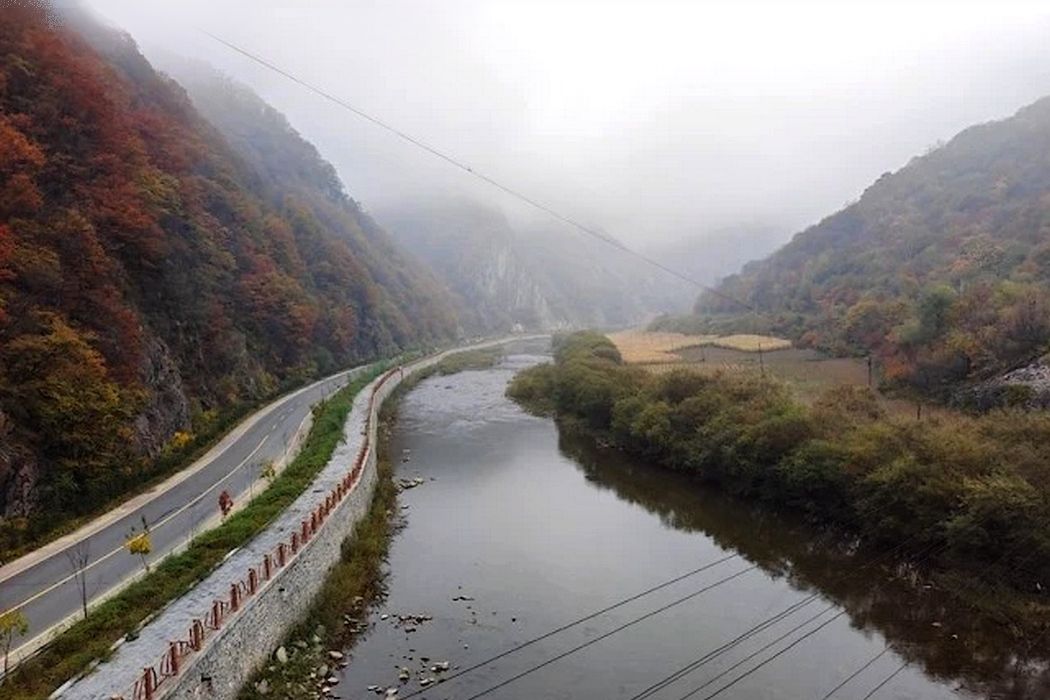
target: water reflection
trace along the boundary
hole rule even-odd
[[[590,483],[656,515],[667,528],[705,534],[727,550],[734,550],[776,577],[784,577],[796,588],[817,592],[846,609],[854,629],[867,633],[877,632],[887,638],[896,652],[934,678],[961,683],[967,690],[991,698],[1050,698],[1050,671],[1045,642],[1029,650],[1029,642],[1018,641],[1006,626],[961,605],[908,568],[886,566],[884,553],[860,550],[836,532],[818,530],[809,524],[723,495],[688,477],[639,463],[616,450],[596,446],[592,440],[562,427],[559,432],[559,450],[581,469]]]
[[[388,443],[402,477],[422,477],[423,485],[400,495],[409,524],[392,543],[387,604],[371,616],[369,634],[353,650],[353,661],[339,687],[357,698],[366,687],[400,687],[399,698],[419,690],[419,699],[470,698],[563,652],[755,563],[758,568],[578,653],[574,653],[486,696],[496,700],[516,698],[630,699],[655,682],[812,593],[818,596],[811,606],[742,644],[652,699],[675,700],[701,683],[730,681],[737,673],[731,666],[789,628],[830,605],[847,613],[802,645],[718,697],[728,700],[819,698],[889,643],[894,648],[833,698],[861,698],[904,661],[909,665],[877,694],[876,700],[937,700],[963,697],[1046,698],[1045,662],[1018,663],[1011,655],[1018,645],[997,626],[952,605],[943,594],[910,581],[908,572],[876,567],[851,573],[872,557],[832,534],[705,489],[693,480],[631,460],[559,430],[551,420],[527,416],[503,395],[514,371],[539,360],[535,346],[525,346],[495,369],[427,379],[405,397]],[[750,562],[735,559],[472,672],[439,685],[422,687],[435,660],[465,668],[674,576],[737,552]],[[421,626],[396,623],[404,614],[427,616]]]

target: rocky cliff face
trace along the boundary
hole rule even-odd
[[[515,229],[500,212],[479,204],[464,202],[444,202],[426,205],[414,203],[379,210],[375,216],[411,252],[428,263],[457,295],[460,317],[467,328],[476,331],[505,331],[518,324],[529,330],[554,330],[584,326],[599,327],[622,326],[641,322],[659,313],[680,310],[693,292],[683,284],[666,277],[612,247],[565,228],[536,228],[526,231]]]
[[[148,342],[141,373],[142,383],[146,390],[148,398],[145,405],[135,418],[134,433],[136,452],[155,459],[164,445],[176,431],[188,429],[190,425],[190,409],[179,369],[166,344],[159,337],[152,337]]]

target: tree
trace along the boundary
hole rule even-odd
[[[143,516],[143,531],[138,534],[134,534],[134,529],[126,541],[126,548],[131,554],[140,556],[145,571],[148,573],[150,569],[147,558],[152,550],[151,540],[148,526]]]
[[[9,610],[0,615],[0,642],[3,646],[4,652],[4,678],[8,677],[10,652],[16,637],[24,637],[28,632],[28,621],[20,610]]]
[[[74,580],[77,585],[80,596],[83,615],[86,619],[88,612],[88,597],[86,573],[90,558],[90,541],[82,540],[74,546],[66,550],[65,554],[73,571]]]
[[[270,481],[272,481],[277,475],[275,462],[272,460],[268,460],[264,465],[260,475]]]

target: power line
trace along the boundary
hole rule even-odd
[[[576,646],[526,670],[470,696],[465,700],[475,700],[510,684],[521,678],[601,641],[621,631],[688,601],[741,576],[757,568],[757,565],[752,565],[689,594],[623,624],[595,638]]]
[[[758,649],[713,677],[684,696],[681,700],[690,697],[729,673],[790,636],[800,629],[823,616],[827,612],[834,609],[834,605],[827,607]],[[815,632],[825,625],[844,615],[846,611],[842,611],[829,619],[814,631]]]
[[[199,29],[203,34],[252,61],[280,75],[328,101],[344,109],[458,169],[578,230],[681,280],[722,299],[739,305],[750,311],[754,311],[753,307],[745,302],[715,289],[646,255],[627,247],[620,242],[559,212],[551,207],[479,171],[450,155],[333,95],[329,92],[283,69],[271,62],[205,29]]]
[[[629,700],[643,700],[677,681],[749,638],[770,627],[808,605],[817,599],[818,595],[812,593],[810,596],[750,628],[735,638],[687,665],[679,669],[669,676],[649,686],[634,696]]]
[[[447,682],[483,667],[514,653],[576,626],[600,616],[681,581],[739,556],[738,554],[731,554],[692,570],[596,611],[517,645],[486,659],[445,677]],[[427,690],[419,690],[399,697],[405,700],[423,693]]]
[[[711,700],[727,690],[792,649],[796,646],[817,633],[825,627],[847,613],[843,610],[800,637],[787,646],[777,652],[757,665],[735,678],[712,693],[704,697],[703,700]],[[678,699],[685,700],[692,696],[705,686],[701,686]]]
[[[788,651],[809,637],[815,634],[828,624],[842,615],[846,614],[846,609],[829,619],[829,620],[770,657],[761,663],[742,674],[726,685],[722,687],[714,693],[705,697],[703,700],[710,700],[745,678],[756,672],[760,669]],[[880,689],[907,666],[908,662],[904,661],[897,669],[881,682],[866,695],[863,700],[870,698]],[[701,688],[705,686],[701,686],[678,700],[685,700],[690,697]],[[924,559],[932,554],[938,548],[934,548],[923,556]],[[885,649],[875,657],[881,656],[886,651]],[[875,659],[864,666],[865,667],[873,663]],[[1005,558],[1006,552],[1000,558]],[[943,545],[940,549],[944,549]]]
[[[883,687],[896,676],[905,669],[908,664],[904,662],[894,671],[873,688],[870,692],[863,697],[862,700],[868,700],[872,697]]]
[[[876,655],[870,659],[854,672],[824,695],[820,700],[827,700],[838,691],[868,668],[889,651],[890,647],[887,645]]]
[[[812,603],[820,597],[820,593],[812,593],[804,599],[769,617],[753,626],[735,638],[710,651],[635,695],[629,700],[644,700],[659,691],[726,653],[747,639],[764,630],[788,616]],[[913,534],[893,548],[878,555],[853,570],[842,573],[842,579],[856,574],[873,565],[882,559],[891,556],[905,547],[908,543],[916,538],[919,534]],[[924,548],[923,559],[929,556],[936,550],[936,546],[932,545]]]
[[[827,693],[821,700],[826,700],[884,655],[890,648],[887,643],[884,649],[870,659],[858,669]],[[907,663],[905,662],[872,690],[869,694],[865,696],[865,700],[871,697],[890,680],[903,670]],[[1021,546],[1016,546],[1011,549],[1004,550],[1000,555],[990,566],[994,567],[1004,560]],[[1021,567],[1034,555],[1035,549],[1013,567],[1014,570],[1025,570]],[[1004,616],[1013,624],[1019,624],[1008,612],[1003,611]],[[978,584],[981,589],[988,590],[988,585],[985,581]],[[1028,646],[1029,652],[1039,637]],[[977,588],[971,585],[971,589]],[[1045,634],[1047,630],[1042,633]]]

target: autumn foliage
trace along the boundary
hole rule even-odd
[[[1050,133],[1050,97],[1024,108],[1010,119],[969,128],[944,145],[877,179],[859,200],[804,231],[770,258],[750,264],[719,287],[723,296],[704,294],[697,305],[697,318],[670,326],[694,332],[722,332],[743,327],[792,338],[801,344],[839,354],[873,354],[886,380],[944,398],[964,383],[980,381],[1035,358],[1050,349]],[[746,311],[732,299],[744,300],[754,311]]]
[[[385,234],[377,230],[367,251],[331,224],[334,209],[350,221],[361,213],[346,199],[321,212],[303,187],[292,197],[264,185],[254,164],[243,159],[196,111],[181,88],[152,69],[128,38],[74,15],[64,26],[51,26],[33,4],[7,4],[0,29],[0,511],[9,525],[41,503],[64,512],[80,512],[150,476],[151,460],[178,431],[192,431],[234,407],[262,399],[281,387],[357,361],[452,334],[455,325],[439,294],[416,286],[408,273],[374,251]]]
[[[515,376],[507,393],[531,410],[555,414],[564,427],[574,427],[630,453],[717,486],[742,498],[797,512],[822,525],[827,524],[902,552],[937,552],[925,561],[979,580],[1009,583],[1024,592],[1040,591],[1050,572],[1050,413],[1007,410],[976,416],[949,413],[921,420],[886,415],[873,392],[865,386],[834,386],[809,406],[796,401],[789,387],[772,379],[737,373],[699,373],[684,369],[657,375],[623,362],[615,345],[600,333],[584,332],[555,338],[555,362],[526,369]]]

